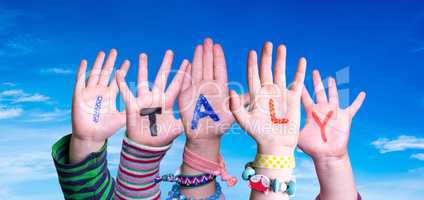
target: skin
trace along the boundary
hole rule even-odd
[[[112,48],[105,62],[105,54],[103,51],[99,52],[91,71],[88,80],[86,81],[87,60],[82,60],[80,64],[74,89],[72,105],[72,133],[70,145],[69,160],[70,163],[76,163],[81,161],[91,153],[99,150],[104,144],[107,138],[111,136],[118,130],[124,126],[125,122],[125,113],[117,111],[115,103],[118,91],[117,83],[115,77],[110,83],[109,80],[114,67],[117,55],[117,51]],[[95,103],[98,96],[103,98],[101,105],[99,123],[94,123],[93,118]],[[122,64],[120,70],[123,73],[127,73],[130,61],[126,60]]]
[[[247,68],[248,68],[248,81],[250,97],[252,104],[250,111],[245,108],[241,103],[241,99],[236,92],[231,91],[231,109],[237,121],[244,130],[257,142],[258,148],[258,153],[263,154],[293,156],[298,139],[300,127],[300,103],[306,67],[306,58],[300,58],[294,81],[289,89],[287,88],[285,75],[286,67],[286,46],[280,45],[277,49],[276,61],[274,67],[274,79],[272,71],[272,43],[266,42],[263,47],[260,68],[260,77],[258,71],[257,53],[253,50],[249,52]],[[289,181],[293,169],[281,169],[277,170],[267,169],[257,169],[257,174],[262,174],[272,179],[278,177],[285,181]],[[252,190],[250,199],[289,199],[288,195],[284,193],[270,193],[266,194]],[[283,117],[290,119],[287,124],[276,124],[271,121],[269,109],[269,100],[271,97],[274,101],[276,116]]]
[[[320,185],[320,198],[327,200],[335,200],[340,199],[353,200],[357,200],[357,193],[354,178],[347,148],[352,120],[360,108],[365,98],[366,94],[362,92],[358,95],[352,104],[348,108],[344,109],[340,108],[335,78],[328,78],[328,99],[319,73],[316,69],[313,73],[313,80],[316,99],[315,104],[305,87],[302,94],[302,100],[307,116],[305,127],[302,129],[299,140],[299,146],[302,150],[313,158]],[[312,116],[312,112],[315,112],[322,121],[330,110],[334,112],[325,129],[327,142],[324,142],[321,137],[321,131],[319,126]]]
[[[127,131],[128,137],[137,143],[155,147],[160,146],[164,146],[170,144],[176,137],[182,133],[183,127],[181,120],[174,117],[173,112],[173,105],[182,85],[184,75],[186,70],[190,65],[188,61],[184,60],[174,78],[166,90],[165,89],[168,77],[170,72],[173,59],[173,55],[172,51],[168,50],[165,55],[151,90],[149,90],[147,76],[148,78],[147,65],[147,55],[143,53],[139,57],[139,63],[137,85],[137,96],[134,96],[130,90],[125,80],[125,72],[120,70],[117,73],[117,79],[119,90],[121,91],[126,107]],[[156,123],[158,130],[158,135],[153,137],[150,133],[148,116],[140,116],[140,110],[144,108],[151,108],[154,107],[162,107],[162,114],[156,114]]]
[[[235,120],[230,110],[228,101],[229,95],[227,84],[227,68],[222,47],[218,44],[213,44],[212,39],[208,38],[204,40],[204,44],[196,46],[193,58],[192,67],[187,71],[192,76],[185,76],[184,81],[179,98],[179,107],[180,113],[187,139],[185,145],[188,149],[204,158],[217,163],[219,153],[221,136],[231,127]],[[196,103],[200,94],[204,95],[220,119],[217,123],[208,117],[203,118],[199,120],[197,129],[191,129],[191,121],[193,116]],[[193,189],[182,189],[181,192],[187,197],[205,198],[211,195],[215,192],[215,181],[204,186]],[[202,173],[182,163],[181,170],[182,174],[192,175]]]

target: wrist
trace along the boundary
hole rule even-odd
[[[290,147],[281,145],[274,145],[262,144],[258,144],[257,153],[260,154],[277,155],[281,155],[290,156],[294,155],[294,147]]]
[[[69,162],[72,163],[76,163],[81,161],[86,158],[89,154],[99,151],[103,146],[105,144],[105,140],[101,141],[97,141],[88,139],[82,139],[72,134],[71,137],[69,151]]]
[[[350,161],[349,156],[346,152],[346,154],[339,156],[325,156],[313,158],[314,163],[317,168],[328,170],[340,168],[348,166],[350,166]]]
[[[189,149],[191,151],[204,158],[205,159],[215,162],[217,163],[220,152],[220,138],[210,139],[208,139],[204,138],[206,139],[187,140],[185,144],[185,147]]]

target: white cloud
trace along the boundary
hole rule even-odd
[[[22,96],[27,94],[22,91],[24,90],[18,89],[14,89],[12,90],[6,90],[1,92],[0,95],[1,96],[11,96],[13,97],[18,96]]]
[[[2,108],[0,106],[0,119],[6,119],[13,118],[21,116],[21,115],[23,111],[21,108],[10,108],[12,109]]]
[[[13,101],[14,103],[29,102],[45,102],[51,98],[47,96],[40,94],[36,93],[31,95],[25,96],[21,96],[16,99]]]
[[[65,75],[69,74],[73,74],[73,70],[63,68],[53,67],[55,68],[49,68],[43,69],[42,68],[41,73],[58,74]]]
[[[380,138],[376,140],[371,143],[374,147],[378,149],[381,154],[385,153],[397,151],[403,151],[409,149],[424,149],[424,138],[418,138],[414,136],[401,135],[396,139],[391,140],[387,138]]]
[[[24,56],[33,53],[45,43],[46,42],[42,40],[31,35],[17,35],[13,37],[8,39],[5,43],[1,44],[0,45],[0,56],[13,56],[11,57],[20,56]]]
[[[61,121],[66,120],[69,115],[71,112],[71,110],[67,109],[61,109],[55,108],[53,111],[49,112],[42,112],[31,114],[30,118],[32,118],[26,121],[30,122],[42,122]]]
[[[7,90],[0,92],[0,100],[10,101],[11,103],[15,103],[34,102],[46,102],[51,98],[49,97],[38,93],[30,94],[25,92],[21,89],[13,89],[11,90]]]
[[[2,85],[8,86],[12,87],[17,85],[16,84],[12,82],[3,82]]]
[[[424,161],[424,153],[416,153],[418,154],[413,154],[409,157],[419,160]]]

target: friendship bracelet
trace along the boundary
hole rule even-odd
[[[224,200],[225,198],[220,185],[218,182],[215,182],[215,193],[209,197],[200,199],[188,198],[183,195],[180,190],[181,186],[179,184],[175,184],[172,188],[170,192],[168,194],[168,198],[167,196],[166,200]]]
[[[294,156],[281,156],[262,154],[257,154],[257,155],[254,162],[253,163],[253,167],[257,168],[270,169],[294,169],[295,167],[295,161]]]
[[[218,163],[208,160],[205,159],[191,151],[186,147],[185,146],[183,157],[183,162],[190,167],[194,169],[208,174],[212,174],[216,176],[221,176],[222,181],[228,182],[227,183],[227,185],[231,187],[235,185],[237,182],[237,178],[229,175],[226,169],[224,161],[221,155],[219,155],[218,159]]]
[[[155,182],[158,183],[162,181],[171,182],[175,182],[184,188],[190,188],[202,186],[210,183],[215,180],[216,176],[215,175],[203,173],[204,174],[194,175],[184,175],[178,174],[180,175],[168,174],[164,175],[155,177]]]
[[[249,181],[249,185],[247,186],[253,190],[267,194],[268,194],[269,191],[273,192],[277,192],[286,193],[291,197],[295,197],[294,196],[296,189],[296,181],[294,177],[292,176],[291,180],[287,182],[285,182],[278,178],[272,179],[264,175],[256,174],[256,170],[253,167],[251,162],[246,164],[245,169],[243,172],[242,177],[243,180]]]

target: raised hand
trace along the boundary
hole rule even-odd
[[[306,61],[303,57],[299,61],[297,70],[294,81],[289,89],[286,86],[286,66],[285,62],[286,58],[286,49],[284,45],[280,45],[277,49],[277,55],[274,70],[274,79],[272,72],[272,43],[268,42],[263,45],[260,69],[260,78],[258,72],[257,54],[254,50],[250,51],[248,57],[248,82],[252,108],[249,112],[241,103],[241,98],[233,91],[231,91],[231,109],[241,127],[251,135],[255,139],[258,144],[258,151],[263,154],[269,154],[292,153],[297,144],[299,134],[300,114],[300,102],[306,67]]]
[[[192,142],[196,141],[219,140],[220,136],[227,131],[235,120],[229,109],[229,96],[227,84],[227,68],[222,47],[218,44],[214,45],[212,39],[206,38],[203,45],[196,46],[193,59],[192,67],[188,71],[192,75],[185,77],[181,92],[179,99],[179,105],[181,117],[184,125],[188,140]]]
[[[105,52],[99,52],[86,83],[86,76],[87,60],[82,60],[77,74],[77,78],[74,91],[72,106],[72,133],[70,151],[70,162],[78,162],[88,155],[88,154],[97,150],[103,145],[106,139],[112,135],[125,124],[125,114],[116,110],[116,100],[118,89],[115,77],[110,83],[110,77],[114,67],[117,56],[117,51],[112,48],[108,57],[104,63],[105,56]],[[129,61],[124,61],[120,69],[123,73],[127,72],[129,65]]]
[[[302,96],[302,100],[307,115],[305,127],[302,129],[299,140],[299,147],[306,153],[310,155],[315,159],[324,158],[340,158],[347,155],[347,147],[352,119],[360,108],[365,98],[365,93],[361,92],[356,98],[352,105],[345,109],[340,109],[338,95],[335,78],[328,78],[328,92],[329,98],[327,98],[325,91],[319,72],[315,70],[313,73],[313,80],[316,98],[316,105],[313,101],[306,88],[303,91]]]
[[[186,69],[189,67],[189,63],[186,59],[181,64],[180,68],[171,83],[165,91],[169,73],[170,73],[173,60],[173,52],[168,50],[165,55],[151,90],[149,89],[147,63],[147,54],[140,54],[139,63],[137,85],[137,98],[132,94],[125,80],[125,71],[118,71],[117,74],[118,85],[123,97],[126,106],[127,128],[128,137],[138,143],[150,146],[162,146],[170,144],[183,130],[183,126],[180,119],[175,119],[173,112],[174,101],[179,93],[183,80]]]

